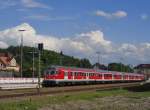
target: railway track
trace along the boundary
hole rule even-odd
[[[38,95],[59,94],[68,92],[72,92],[87,91],[103,90],[109,89],[120,88],[122,88],[136,86],[140,86],[140,82],[137,82],[133,83],[121,83],[109,84],[105,84],[89,85],[74,86],[58,87],[53,87],[45,88],[41,88],[40,91],[37,89],[29,89],[13,90],[1,90],[0,93],[0,99],[9,98],[19,97],[34,96]]]

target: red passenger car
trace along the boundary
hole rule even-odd
[[[77,84],[86,84],[93,83],[110,82],[124,82],[143,81],[144,79],[144,75],[133,73],[125,73],[119,72],[105,71],[92,69],[74,68],[70,67],[56,66],[52,66],[45,71],[43,85],[45,86],[60,85]]]

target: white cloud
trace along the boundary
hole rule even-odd
[[[132,63],[132,64],[139,63],[149,63],[150,61],[150,43],[148,42],[135,45],[135,44],[124,43],[122,44],[117,44],[105,39],[103,32],[99,30],[78,34],[73,37],[59,38],[55,36],[49,36],[37,34],[34,28],[28,24],[26,23],[21,24],[21,25],[11,28],[1,31],[0,32],[0,48],[6,48],[10,45],[15,45],[15,46],[20,44],[21,34],[23,34],[17,30],[22,29],[24,29],[27,31],[23,32],[24,40],[24,45],[31,46],[36,43],[43,42],[44,44],[44,48],[50,50],[52,50],[60,52],[61,50],[66,54],[77,57],[84,57],[89,58],[93,63],[97,60],[96,56],[96,52],[100,50],[101,61],[109,62],[116,61],[120,63],[120,58],[124,58],[121,62]]]
[[[127,16],[127,12],[123,11],[120,10],[113,13],[109,13],[102,10],[96,10],[98,11],[94,12],[96,16],[99,16],[111,19],[116,18],[123,18]]]
[[[21,32],[17,31],[20,29],[24,29],[27,31],[23,32],[24,38],[24,45],[34,46],[33,45],[33,43],[42,42],[44,43],[45,49],[49,49],[57,51],[63,50],[64,51],[68,54],[74,53],[71,55],[76,55],[82,57],[87,54],[84,53],[89,53],[91,54],[97,50],[94,49],[100,49],[104,51],[109,51],[109,50],[111,47],[111,42],[104,39],[104,37],[103,32],[99,31],[93,31],[86,33],[82,33],[78,35],[77,35],[73,38],[62,38],[60,39],[54,36],[48,36],[36,34],[36,32],[29,24],[25,23],[23,24],[22,24],[13,28],[7,29],[3,31],[0,31],[0,40],[4,42],[9,45],[19,45],[20,43],[21,36]]]
[[[112,13],[112,17],[113,16],[117,18],[122,18],[127,16],[127,13],[124,11],[118,11],[114,13]]]
[[[54,9],[46,4],[39,2],[37,1],[39,0],[0,0],[0,9],[4,9],[15,6],[20,6],[18,7],[22,6],[21,7],[20,9],[15,9],[18,11],[24,11],[28,8],[42,8],[51,10]]]
[[[123,52],[126,51],[129,53],[132,52],[130,53],[135,52],[138,50],[136,46],[132,44],[129,44],[125,43],[121,45],[122,46],[118,48],[118,50]]]
[[[41,3],[36,0],[21,0],[21,1],[24,6],[24,7],[31,8],[45,8],[49,9],[50,7],[48,5]]]
[[[146,20],[150,17],[146,14],[143,14],[140,16],[142,20]]]
[[[112,15],[101,10],[97,10],[95,13],[96,16],[100,16],[108,18],[110,18]]]

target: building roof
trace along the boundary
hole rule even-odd
[[[150,64],[140,64],[138,65],[133,69],[150,69]]]
[[[6,66],[10,65],[10,62],[13,58],[11,54],[7,53],[0,53],[0,62]]]
[[[0,57],[10,57],[11,59],[12,55],[9,53],[0,53]]]
[[[10,64],[11,59],[7,57],[0,57],[0,62],[6,66]]]

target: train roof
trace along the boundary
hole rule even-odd
[[[74,71],[82,71],[87,72],[85,71],[92,72],[98,72],[105,73],[110,74],[108,73],[113,74],[119,74],[132,75],[130,74],[135,75],[141,75],[142,77],[142,74],[134,73],[118,72],[119,71],[110,71],[106,70],[94,69],[90,68],[92,69],[83,68],[71,67],[63,66],[53,65],[48,68],[62,69],[68,69]]]
[[[62,66],[61,66],[54,65],[50,66],[50,68],[63,69],[78,70],[79,71],[95,71],[96,73],[96,70],[94,69],[81,68],[74,67],[70,67]]]

